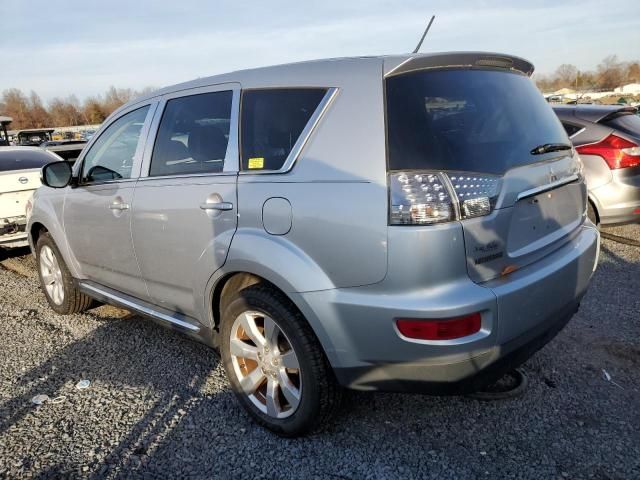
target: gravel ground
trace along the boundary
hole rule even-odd
[[[208,348],[113,307],[102,307],[81,315],[59,317],[49,309],[39,289],[33,259],[24,250],[3,261],[0,270],[0,478],[35,477],[137,477],[160,478],[186,477],[227,478],[555,478],[640,478],[640,248],[603,239],[599,268],[580,310],[566,329],[523,367],[531,380],[526,395],[512,400],[488,403],[465,398],[444,398],[415,395],[349,393],[339,416],[321,433],[302,439],[283,440],[254,425],[236,404],[216,354]],[[640,226],[614,228],[610,232],[640,241]],[[44,393],[60,402],[34,406],[30,399]],[[83,378],[92,381],[89,388],[79,391],[74,385]],[[603,368],[613,380],[605,379]]]

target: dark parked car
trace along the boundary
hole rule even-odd
[[[589,216],[595,224],[620,224],[640,221],[640,119],[637,115],[637,108],[619,105],[612,106],[594,105],[553,106],[583,162],[589,195]]]

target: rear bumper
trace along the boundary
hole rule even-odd
[[[606,225],[623,224],[640,222],[640,175],[630,176],[624,175],[620,172],[615,172],[614,176],[612,181],[606,184],[589,191],[589,195],[596,205],[601,225]]]
[[[0,247],[9,248],[21,247],[28,245],[27,235],[25,231],[26,223],[26,217],[14,217],[7,219],[0,219]]]
[[[340,368],[335,370],[338,381],[344,386],[362,390],[373,390],[441,395],[460,395],[478,391],[499,378],[506,373],[522,364],[554,338],[565,326],[579,307],[579,301],[576,300],[538,325],[532,330],[499,346],[494,347],[481,355],[455,363],[443,364],[436,367],[419,364],[395,364],[372,367]],[[436,375],[428,370],[435,368],[441,371]],[[447,382],[446,377],[458,379]]]
[[[457,394],[475,390],[523,362],[555,336],[571,318],[586,290],[597,261],[600,236],[595,228],[584,226],[569,242],[543,259],[506,277],[479,285],[463,279],[438,287],[398,293],[385,292],[383,285],[300,294],[301,308],[314,327],[319,321],[321,330],[318,335],[341,384],[350,388],[363,390],[417,391],[425,393]],[[444,318],[481,311],[483,330],[478,334],[454,341],[424,342],[401,338],[394,327],[394,318]]]

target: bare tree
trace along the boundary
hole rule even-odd
[[[2,114],[13,118],[12,128],[18,129],[27,128],[30,126],[29,110],[29,103],[27,98],[20,89],[11,88],[3,91],[2,100],[3,105],[4,105]]]
[[[571,64],[562,64],[556,69],[555,74],[555,78],[557,82],[559,82],[562,87],[573,87],[575,88],[578,75],[578,71],[577,67]]]
[[[31,91],[28,97],[20,90],[15,88],[5,89],[0,97],[0,114],[13,117],[12,128],[18,129],[33,128],[56,127],[90,124],[100,124],[115,110],[125,103],[137,96],[147,94],[156,89],[152,87],[147,87],[140,91],[136,91],[126,88],[118,88],[111,86],[103,95],[88,97],[81,103],[74,94],[64,98],[55,97],[45,107],[37,92]]]
[[[633,62],[629,62],[626,67],[625,78],[625,83],[640,83],[640,62],[635,61]]]
[[[107,116],[107,114],[103,107],[103,103],[99,97],[90,97],[85,100],[83,106],[82,111],[86,124],[99,124],[103,122]]]
[[[624,79],[624,73],[622,64],[619,61],[617,55],[609,55],[597,66],[598,82],[598,86],[603,89],[612,89],[620,86]]]
[[[43,128],[51,125],[51,118],[48,112],[43,105],[39,95],[35,91],[31,91],[29,98],[29,105],[28,103],[29,111],[29,125],[34,128]]]

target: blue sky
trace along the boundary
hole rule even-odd
[[[37,91],[44,99],[75,94],[80,98],[100,93],[110,86],[140,88],[150,85],[160,87],[191,79],[243,68],[325,57],[401,53],[413,50],[431,14],[438,16],[421,51],[484,50],[516,54],[531,60],[539,73],[550,73],[561,63],[572,63],[583,69],[593,69],[607,54],[616,54],[623,60],[640,59],[640,0],[578,1],[380,1],[325,0],[321,2],[281,1],[111,0],[85,1],[0,0],[0,29],[3,39],[0,90],[11,87]]]

